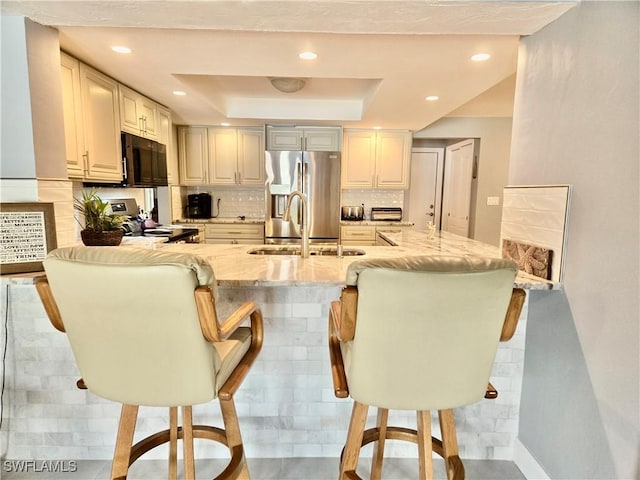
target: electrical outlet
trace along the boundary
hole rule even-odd
[[[489,206],[499,206],[500,204],[500,197],[498,196],[488,196],[487,199],[487,203],[485,203]]]

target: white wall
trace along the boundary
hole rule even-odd
[[[1,16],[1,38],[2,86],[1,90],[2,108],[0,175],[5,179],[36,179],[31,109],[26,37],[24,17],[10,16]]]
[[[520,439],[552,478],[613,478],[622,479],[639,478],[639,463],[639,294],[639,48],[640,2],[590,2],[579,4],[544,30],[522,40],[519,54],[509,184],[570,184],[574,185],[568,232],[565,278],[566,301],[556,300],[556,318],[549,318],[549,330],[536,332],[541,351],[527,351],[529,366],[525,365],[524,391],[536,397],[527,399],[521,412]],[[555,389],[566,391],[567,395],[553,395]],[[538,385],[538,389],[526,389],[527,383]],[[537,322],[530,317],[529,329]],[[571,391],[581,391],[581,395],[570,395]]]
[[[509,151],[511,143],[511,118],[480,118],[446,117],[414,134],[414,139],[471,138],[480,138],[480,146],[478,168],[477,201],[474,214],[475,220],[473,232],[473,239],[494,245],[499,245],[501,214],[501,206],[487,206],[487,196],[498,196],[502,200],[502,189],[507,183],[509,156]]]

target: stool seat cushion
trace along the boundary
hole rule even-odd
[[[249,349],[251,342],[251,329],[248,327],[239,327],[227,340],[220,342],[215,342],[212,344],[215,350],[214,363],[216,374],[216,390],[219,390],[229,377],[232,372]]]
[[[242,328],[226,341],[211,343],[203,336],[194,297],[195,288],[202,285],[215,287],[215,277],[209,264],[194,255],[169,253],[145,249],[129,249],[121,247],[75,247],[54,250],[43,263],[81,374],[89,390],[102,397],[125,404],[156,406],[196,405],[216,398],[218,390],[247,351],[251,342],[249,331]]]
[[[511,260],[462,257],[408,257],[401,259],[375,259],[355,262],[348,268],[347,283],[354,282],[358,289],[357,316],[354,339],[341,344],[350,397],[360,403],[391,409],[420,410],[441,410],[474,403],[484,397],[518,267]]]

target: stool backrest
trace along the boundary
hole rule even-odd
[[[475,402],[484,396],[510,299],[517,268],[515,263],[508,260],[459,257],[408,257],[404,259],[362,261],[352,263],[347,274],[347,284],[356,285],[358,290],[357,319],[353,341],[344,345],[348,385],[351,398],[362,403],[393,409],[434,410],[453,408]]]
[[[127,404],[172,406],[197,404],[209,401],[216,397],[215,351],[203,336],[193,292],[198,285],[215,285],[214,273],[209,265],[192,255],[166,253],[150,250],[127,249],[122,247],[74,247],[54,250],[44,262],[47,278],[82,377],[89,390],[102,397]]]

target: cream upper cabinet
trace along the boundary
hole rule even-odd
[[[81,63],[79,67],[83,117],[85,151],[84,152],[85,172],[84,179],[100,181],[121,181],[123,176],[120,131],[120,121],[118,91],[118,84],[112,79]]]
[[[265,149],[265,142],[264,133],[262,128],[239,128],[237,135],[237,144],[238,154],[237,159],[238,179],[238,183],[245,185],[264,185],[265,179],[264,153]]]
[[[84,157],[84,133],[82,113],[80,78],[80,68],[78,60],[61,52],[61,72],[65,139],[66,151],[67,170],[69,178],[82,178],[85,172]]]
[[[279,127],[266,126],[267,136],[267,150],[291,151],[302,150],[302,143],[303,133],[302,129]]]
[[[238,174],[237,169],[237,160],[238,156],[237,147],[237,130],[234,128],[208,128],[209,154],[209,174],[208,183],[213,184],[234,184],[238,183],[237,178]]]
[[[341,147],[341,127],[287,127],[267,126],[267,150],[271,150],[288,151],[292,150],[321,151],[340,151]]]
[[[123,85],[119,85],[119,89],[121,130],[130,133],[152,139],[158,140],[159,136],[158,127],[158,105],[154,102],[135,91]]]
[[[409,131],[379,131],[357,130],[345,130],[343,141],[342,172],[342,188],[354,188],[407,189],[409,185],[409,166],[412,136]]]
[[[365,131],[351,131],[345,130],[343,139],[342,166],[342,172],[341,176],[342,188],[373,188],[374,183],[375,171],[376,137],[375,132]]]
[[[169,184],[175,184],[179,183],[179,174],[178,161],[173,146],[173,129],[170,110],[164,107],[158,106],[157,113],[158,142],[165,145],[166,150],[167,170],[167,179]]]
[[[231,128],[213,127],[179,127],[179,160],[181,185],[264,185],[264,130],[260,127]]]
[[[182,126],[178,128],[178,156],[180,180],[180,184],[185,185],[201,185],[207,183],[208,158],[208,131],[207,127],[190,127]]]

